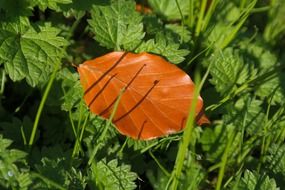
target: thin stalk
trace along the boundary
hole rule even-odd
[[[168,177],[170,177],[170,173],[165,169],[165,166],[164,168],[160,162],[159,162],[153,154],[151,150],[148,151],[150,155],[153,159],[164,174],[165,175]]]
[[[0,94],[1,96],[4,92],[5,86],[6,77],[6,73],[4,69],[2,70],[2,74],[1,85]]]
[[[264,133],[265,134],[267,134],[268,130],[268,129],[269,115],[271,107],[271,103],[273,99],[275,93],[278,88],[279,87],[275,88],[272,94],[268,103],[267,109],[266,111],[265,124],[263,129]],[[258,164],[257,171],[259,172],[260,169],[264,158],[264,154],[266,153],[265,146],[267,137],[266,135],[263,135],[262,139],[261,148],[261,153],[260,158]]]
[[[209,8],[206,14],[205,18],[203,22],[202,31],[206,30],[207,27],[209,23],[216,8],[216,7],[220,0],[212,0]]]
[[[27,141],[26,136],[25,134],[23,124],[20,129],[21,131],[21,133],[23,140],[24,145],[27,145]]]
[[[89,118],[89,113],[88,115],[85,119],[83,124],[79,138],[79,142],[82,142],[83,137],[87,124],[87,122]]]
[[[199,14],[198,20],[195,31],[195,35],[197,38],[200,34],[203,22],[203,20],[206,8],[207,0],[202,0]]]
[[[31,173],[34,177],[39,178],[47,183],[53,187],[57,189],[63,190],[67,190],[59,184],[55,182],[40,174],[39,173],[31,172]]]
[[[76,140],[75,145],[73,149],[72,158],[76,157],[74,156],[77,155],[79,151],[78,150],[79,148],[82,152],[81,144],[83,136],[86,126],[89,116],[90,115],[86,116],[83,124],[81,128],[80,136],[79,137],[77,132],[76,135]]]
[[[269,80],[274,77],[278,74],[278,72],[282,71],[285,67],[284,65],[280,65],[270,71],[267,72],[261,75],[247,81],[241,86],[236,89],[233,93],[230,93],[225,97],[221,100],[220,100],[218,104],[214,104],[209,106],[205,109],[206,111],[210,110],[212,111],[216,109],[225,103],[229,101],[237,95],[241,93],[245,90],[247,90],[250,86],[254,86],[256,87],[261,84],[262,84],[267,80]]]
[[[237,161],[240,159],[238,158],[242,158],[241,157],[243,150],[244,136],[246,124],[246,122],[248,114],[247,109],[244,115],[242,126],[241,133],[241,137],[239,145],[239,147],[240,145],[239,150],[240,148],[239,153]],[[251,99],[248,99],[247,102],[247,106],[248,108],[251,102]]]
[[[88,161],[88,165],[91,165],[94,158],[99,148],[99,145],[102,140],[103,140],[107,133],[109,127],[112,123],[112,120],[115,115],[116,112],[121,98],[126,89],[124,87],[120,92],[116,101],[114,104],[114,106],[111,114],[108,120],[107,121],[107,122],[103,131],[98,140],[98,144],[97,145],[93,150]]]
[[[271,7],[269,6],[263,6],[265,7],[261,7],[252,9],[251,13],[259,13],[264,12],[270,10]]]
[[[247,0],[241,0],[240,3],[240,8],[241,10],[244,9],[245,5]]]
[[[255,0],[251,2],[248,6],[246,10],[242,12],[240,17],[239,20],[239,21],[231,32],[232,33],[228,34],[223,42],[220,46],[220,49],[224,49],[234,38],[237,33],[245,22],[250,14],[252,9],[253,9],[257,1],[258,0]],[[234,23],[233,21],[232,24],[230,24],[231,27]]]
[[[182,44],[184,40],[183,38],[184,34],[184,17],[182,11],[178,2],[178,0],[175,0],[177,8],[178,8],[181,18],[182,22],[181,21],[182,29],[182,34],[180,39],[180,43]]]
[[[55,67],[45,90],[42,98],[38,109],[37,112],[33,127],[29,142],[29,146],[32,146],[34,142],[35,136],[38,126],[41,115],[41,114],[43,110],[44,105],[47,99],[52,86],[56,76],[56,74],[58,71],[60,67],[60,63],[57,63]]]
[[[188,25],[192,30],[194,23],[194,0],[189,0],[189,16],[188,21]]]
[[[192,101],[187,120],[185,129],[183,133],[182,139],[180,143],[175,163],[174,169],[172,172],[171,176],[173,176],[168,180],[173,180],[171,186],[171,190],[176,190],[178,187],[179,180],[182,172],[183,164],[188,147],[190,143],[191,136],[194,125],[195,115],[195,108],[197,104],[199,94],[204,83],[209,73],[211,66],[210,64],[200,83],[200,78],[199,73],[196,74],[195,79],[196,84],[198,88],[194,88],[194,97]]]
[[[69,117],[72,128],[73,132],[75,137],[77,138],[77,131],[76,131],[74,123],[72,119],[72,114],[70,109],[69,111]]]
[[[174,169],[172,173],[173,177],[174,176],[171,188],[172,190],[176,190],[178,187],[179,181],[182,171],[184,161],[187,150],[190,143],[190,142],[192,131],[194,127],[195,112],[195,108],[197,104],[199,93],[197,86],[194,91],[194,97],[192,101],[190,110],[188,116],[185,129],[183,134],[181,143],[180,143],[178,151]],[[197,80],[195,80],[196,84],[199,84],[199,78],[197,82]]]
[[[204,53],[212,47],[213,43],[211,45],[207,47],[197,54],[188,62],[187,63],[185,67],[184,66],[185,71],[191,64],[191,63]]]
[[[227,143],[224,153],[223,153],[220,167],[217,181],[216,188],[214,189],[219,190],[221,189],[223,177],[224,177],[225,169],[227,163],[229,151],[230,151],[231,147],[235,134],[234,130],[230,135],[230,136]]]
[[[126,138],[124,144],[123,144],[118,152],[118,155],[121,156],[124,149],[127,144],[129,138]]]

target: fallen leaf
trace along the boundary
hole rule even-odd
[[[185,126],[185,124],[194,94],[194,84],[189,76],[183,71],[159,56],[147,53],[142,53],[138,54],[123,52],[112,52],[95,59],[86,61],[77,68],[80,75],[80,80],[84,90],[84,100],[92,112],[105,118],[109,118],[115,103],[122,89],[126,88],[122,95],[112,122],[113,122],[120,133],[135,139],[147,140],[163,136],[181,131]],[[203,113],[203,99],[199,96],[197,105],[195,110],[197,124],[201,124],[209,122]]]

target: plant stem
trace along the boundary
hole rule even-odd
[[[233,130],[232,133],[231,133],[226,146],[224,153],[223,153],[220,167],[217,181],[216,190],[220,190],[221,189],[223,177],[224,177],[225,169],[227,162],[228,154],[232,144],[235,134],[235,133]]]
[[[208,8],[203,24],[202,29],[202,31],[205,31],[211,19],[216,7],[220,0],[212,0],[210,4],[209,10]]]
[[[4,69],[2,70],[2,74],[1,85],[0,94],[1,96],[4,92],[5,86],[6,77],[6,73]]]
[[[181,21],[182,30],[182,34],[180,38],[180,43],[182,44],[184,40],[183,38],[184,34],[184,17],[182,11],[178,2],[178,0],[175,0],[177,8],[178,8],[181,18],[182,22]]]
[[[168,177],[170,177],[170,173],[165,169],[166,168],[162,166],[162,165],[158,160],[153,154],[150,149],[149,151],[148,151],[150,155],[153,159],[164,174]]]
[[[199,89],[197,86],[194,91],[194,97],[192,101],[190,110],[188,116],[184,133],[183,134],[181,143],[180,143],[178,151],[174,169],[172,173],[173,177],[173,180],[171,188],[172,190],[176,190],[178,187],[179,180],[181,175],[184,161],[186,153],[188,149],[190,142],[192,131],[194,127],[195,112],[195,108],[197,104],[199,93]],[[195,79],[196,85],[199,84],[199,78],[198,81],[196,80]]]
[[[88,165],[91,165],[94,158],[99,148],[99,145],[106,135],[107,132],[110,125],[111,125],[113,117],[114,117],[118,107],[121,97],[123,94],[125,90],[125,88],[121,89],[121,90],[115,103],[111,114],[108,120],[107,119],[107,124],[105,126],[104,130],[100,136],[98,140],[98,144],[97,145],[93,150],[88,161]]]
[[[29,142],[28,146],[29,144],[30,148],[33,144],[35,139],[35,137],[38,126],[41,114],[43,110],[44,105],[47,99],[53,83],[59,68],[60,68],[61,63],[57,63],[55,66],[55,67],[45,90],[42,98],[38,109],[37,112],[33,127]]]
[[[189,0],[189,12],[188,25],[192,31],[192,29],[194,24],[194,0]]]
[[[203,20],[206,8],[207,0],[202,0],[201,5],[201,6],[199,14],[198,20],[195,31],[195,35],[197,38],[200,34],[203,22]]]
[[[32,176],[33,176],[37,178],[39,178],[47,183],[53,187],[57,189],[63,190],[67,190],[59,184],[55,182],[40,174],[35,172],[31,172]]]

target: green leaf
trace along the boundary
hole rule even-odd
[[[153,36],[155,36],[156,33],[160,32],[164,29],[162,21],[158,19],[156,15],[148,14],[146,15],[144,15],[143,20],[144,29],[146,32],[148,38],[148,35]]]
[[[0,137],[0,186],[3,186],[7,188],[10,187],[13,189],[20,189],[27,190],[29,186],[30,186],[32,182],[30,177],[28,173],[27,172],[27,168],[24,168],[23,165],[25,165],[25,158],[27,154],[26,153],[19,150],[13,149],[8,149],[8,147],[12,144],[12,140],[4,139],[1,134]],[[22,164],[21,168],[17,166],[18,164]]]
[[[28,135],[30,135],[33,123],[29,117],[25,116],[22,121],[15,117],[12,118],[12,121],[8,122],[1,122],[0,124],[2,131],[3,129],[2,134],[7,138],[13,139],[14,143],[21,145],[25,143],[23,142],[28,143],[24,141],[30,136]]]
[[[259,97],[266,98],[272,98],[271,104],[273,104],[273,105],[277,103],[282,104],[284,104],[285,94],[285,73],[283,72],[279,74],[271,79],[267,80],[257,87],[255,92]]]
[[[43,83],[47,81],[51,72],[54,68],[56,64],[60,64],[61,58],[65,55],[65,51],[62,47],[67,45],[67,41],[57,35],[61,32],[56,28],[52,27],[48,24],[41,26],[36,27],[28,26],[26,20],[21,20],[14,23],[4,23],[0,24],[0,63],[4,63],[5,70],[13,81],[17,81],[26,78],[27,82],[32,86],[38,85],[39,83]]]
[[[152,166],[150,170],[149,168],[146,173],[146,174],[148,178],[150,183],[151,183],[152,187],[154,190],[158,190],[165,189],[166,186],[168,182],[169,178],[168,176],[167,176],[159,169],[154,170],[154,169]]]
[[[236,130],[236,126],[235,126],[231,124],[227,124],[223,125],[218,125],[212,128],[206,128],[201,137],[200,142],[202,146],[202,148],[206,153],[206,159],[214,163],[219,161],[221,157],[224,152],[226,145],[228,141],[228,138],[233,131]],[[235,158],[233,157],[237,155],[239,149],[239,145],[241,137],[241,133],[237,133],[237,134],[234,138],[233,143],[229,152],[230,158]]]
[[[83,90],[79,80],[79,76],[77,72],[73,71],[70,70],[72,69],[62,68],[57,74],[56,83],[54,84],[54,88],[56,88],[50,94],[49,99],[51,98],[53,102],[60,101],[61,105],[61,109],[65,111],[69,111],[73,108],[78,107],[83,97]]]
[[[223,95],[228,94],[236,89],[238,84],[241,84],[245,82],[249,77],[253,77],[255,75],[255,71],[253,66],[250,62],[246,64],[244,61],[243,57],[238,53],[240,52],[233,50],[232,48],[228,48],[226,49],[220,53],[215,54],[213,58],[212,56],[209,61],[213,61],[212,66],[210,70],[210,74],[212,75],[211,83],[215,85],[216,90],[219,92]]]
[[[181,19],[181,16],[177,5],[175,1],[177,0],[174,0],[148,0],[149,4],[154,11],[155,12],[160,15],[164,17],[165,19],[170,20]],[[189,11],[189,2],[191,1],[182,0],[178,0],[177,1],[181,9],[181,11],[184,16],[188,15]]]
[[[266,167],[272,171],[276,174],[283,175],[285,178],[285,146],[284,144],[279,146],[277,144],[273,144],[269,149],[268,154],[266,157],[266,161],[267,163]]]
[[[244,173],[244,176],[240,179],[241,180],[237,182],[236,181],[237,185],[235,189],[236,190],[273,190],[277,190],[280,188],[277,188],[275,180],[268,177],[267,175],[263,174],[254,173],[248,170],[247,169]]]
[[[108,162],[104,159],[97,163],[93,163],[91,167],[90,180],[94,185],[95,186],[103,188],[105,190],[122,189],[127,190],[131,190],[136,188],[136,185],[134,181],[138,178],[137,177],[136,173],[130,171],[130,166],[124,164],[118,165],[118,161],[115,159]]]
[[[234,105],[230,104],[227,107],[228,112],[223,117],[224,122],[228,123],[232,123],[234,125],[240,130],[244,127],[244,128],[249,135],[257,135],[257,134],[261,135],[265,123],[265,114],[262,107],[262,101],[254,99],[251,98],[246,95],[243,95]]]
[[[189,152],[189,156],[188,157],[185,161],[184,169],[184,173],[183,173],[180,185],[180,189],[184,189],[191,190],[201,189],[199,187],[203,181],[206,175],[206,173],[202,166],[194,159],[195,157],[191,155],[191,152]]]
[[[61,11],[60,6],[60,5],[64,4],[68,4],[72,3],[72,0],[31,0],[31,3],[33,7],[36,6],[38,6],[40,10],[45,11],[47,8],[58,11]]]
[[[169,34],[158,33],[155,37],[155,39],[151,39],[145,42],[140,45],[136,52],[148,52],[160,55],[165,57],[172,63],[176,64],[180,63],[185,60],[185,56],[189,54],[189,50],[185,49],[179,49],[181,44],[174,42],[173,37]]]
[[[8,0],[1,0],[0,3],[0,20],[7,18],[11,18],[21,16],[30,16],[32,11],[32,6],[31,8],[29,0],[16,0],[12,1]]]
[[[270,71],[281,64],[277,59],[277,55],[273,53],[271,49],[266,46],[263,41],[259,41],[255,43],[241,43],[242,47],[247,53],[247,57],[249,57],[251,61],[255,64],[257,69],[259,70],[258,75],[259,76],[260,76]],[[267,98],[272,98],[271,102],[273,105],[277,103],[282,104],[283,104],[283,100],[285,99],[285,77],[284,72],[280,71],[276,71],[272,76],[264,79],[262,77],[259,82],[259,83],[260,84],[255,86],[255,94],[260,97],[264,99]]]
[[[186,43],[190,42],[191,38],[191,33],[187,28],[180,25],[174,24],[168,24],[165,26],[166,30],[167,30],[171,32],[175,35],[177,39],[176,41],[180,41],[184,43]]]
[[[142,18],[139,13],[135,11],[135,2],[128,0],[113,0],[109,6],[94,5],[91,14],[92,19],[88,21],[95,35],[95,40],[99,42],[102,46],[116,50],[122,50],[120,49],[128,50],[132,50],[142,41],[140,40],[144,37]]]
[[[265,28],[264,35],[265,40],[271,44],[274,44],[278,42],[278,40],[281,40],[285,33],[285,27],[284,23],[285,17],[285,5],[283,1],[281,0],[276,0],[271,2],[271,8],[269,12],[268,21]]]
[[[70,182],[68,178],[68,172],[66,169],[66,163],[65,158],[50,159],[45,157],[43,157],[41,161],[41,164],[36,164],[36,169],[39,173],[40,175],[44,176],[47,180],[43,179],[42,181],[36,181],[36,183],[34,184],[37,189],[40,187],[44,189],[50,189],[54,188],[53,184],[50,183],[50,181],[64,186],[68,186]]]
[[[68,4],[63,4],[59,5],[61,10],[63,11],[64,16],[69,17],[73,16],[78,19],[82,18],[85,14],[86,12],[91,10],[92,9],[92,5],[107,5],[109,4],[109,0],[84,0],[84,3],[82,3],[82,0],[72,0],[72,3]]]
[[[241,12],[242,9],[239,8],[237,3],[230,1],[226,3],[220,3],[216,12],[215,19],[219,21],[221,21],[227,24],[230,24],[228,23],[233,22],[239,19]],[[222,30],[221,32],[223,32]]]

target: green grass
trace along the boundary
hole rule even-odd
[[[68,190],[93,189],[156,189],[186,190],[207,189],[253,190],[282,189],[285,185],[285,69],[285,26],[285,3],[281,0],[228,1],[212,0],[117,0],[107,1],[99,0],[89,1],[71,0],[57,1],[19,0],[15,2],[4,0],[0,2],[0,142],[0,189],[64,189]],[[116,50],[130,51],[137,53],[145,51],[159,55],[181,68],[190,75],[196,85],[195,94],[184,131],[177,134],[147,141],[134,140],[119,134],[111,122],[120,100],[119,95],[111,115],[107,121],[91,113],[83,101],[83,91],[76,69],[72,66]],[[193,112],[199,93],[204,101],[205,112],[212,123],[208,126],[196,126]],[[151,9],[153,13],[140,13],[135,10],[135,3],[139,3]]]

